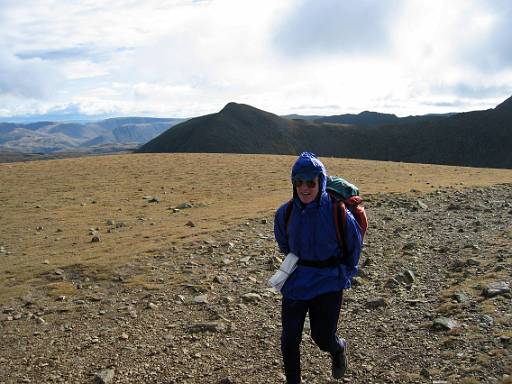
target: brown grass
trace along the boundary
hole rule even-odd
[[[56,297],[63,296],[67,296],[75,294],[76,290],[76,287],[71,282],[61,281],[63,282],[58,282],[49,284],[47,287],[49,290],[48,294],[51,296]]]
[[[437,310],[438,313],[445,316],[448,316],[460,313],[463,309],[463,305],[458,303],[447,302],[440,305]]]
[[[159,253],[173,245],[204,238],[216,230],[226,228],[251,218],[271,215],[279,204],[287,200],[290,195],[289,173],[296,156],[200,154],[126,154],[120,155],[0,164],[0,243],[10,254],[0,254],[0,303],[9,297],[24,294],[28,282],[36,285],[41,274],[78,263],[91,268],[113,273],[126,263]],[[357,184],[365,195],[384,192],[430,191],[439,187],[483,186],[512,181],[512,170],[483,169],[329,158],[323,158],[329,173],[342,176]],[[174,213],[168,209],[184,202],[191,202],[195,207]],[[90,228],[98,228],[101,242],[91,243]],[[116,229],[106,224],[109,218],[125,225]],[[161,203],[149,203],[144,196],[157,196]],[[195,227],[186,226],[187,221],[193,221]]]
[[[479,379],[473,378],[463,378],[458,382],[461,384],[479,384],[481,381]]]
[[[147,276],[145,275],[136,275],[131,277],[124,282],[123,283],[124,286],[128,288],[134,288],[136,287],[145,289],[150,291],[155,290],[159,290],[162,288],[163,284],[162,284],[147,282]]]

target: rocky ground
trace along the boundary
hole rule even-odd
[[[280,323],[280,296],[265,284],[280,261],[273,238],[273,217],[262,217],[228,230],[211,233],[208,239],[170,248],[121,268],[113,278],[99,277],[81,265],[53,271],[46,279],[62,286],[61,294],[55,295],[40,289],[0,307],[0,383],[279,383],[283,381],[279,345]],[[349,340],[350,364],[344,382],[360,383],[510,383],[512,371],[512,223],[512,184],[465,190],[443,189],[427,194],[378,194],[365,197],[370,224],[361,261],[361,272],[346,295],[339,327],[339,334]],[[303,341],[303,378],[306,383],[332,383],[329,358],[315,347],[306,331]]]

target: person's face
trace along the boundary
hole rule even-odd
[[[315,180],[297,180],[293,183],[296,190],[298,196],[302,203],[308,204],[315,200],[319,191],[319,177],[315,177]]]

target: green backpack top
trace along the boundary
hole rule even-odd
[[[344,201],[348,199],[353,196],[359,196],[359,189],[354,185],[342,178],[334,176],[327,176],[326,187],[327,191],[333,192],[336,196]]]

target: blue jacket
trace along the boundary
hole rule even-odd
[[[324,166],[313,154],[305,152],[298,159],[292,168],[292,178],[303,169],[314,168],[319,172],[319,197],[305,206],[293,190],[293,206],[289,220],[287,234],[285,228],[285,213],[288,203],[283,204],[276,212],[274,224],[275,237],[281,252],[285,254],[292,252],[301,259],[310,260],[325,260],[333,256],[339,255],[343,252],[337,241],[333,210],[333,203],[330,196],[326,191],[326,171]],[[322,294],[351,287],[351,279],[357,272],[362,243],[359,226],[351,213],[347,210],[344,236],[349,256],[344,258],[345,263],[335,267],[319,268],[299,265],[286,282],[281,291],[284,297],[297,300],[307,300]]]

